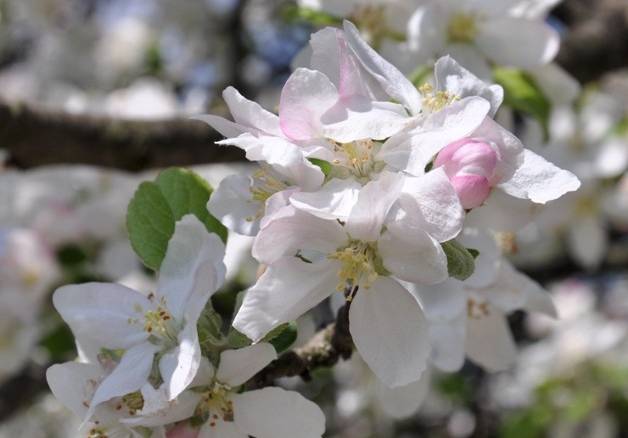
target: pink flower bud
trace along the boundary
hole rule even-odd
[[[197,438],[199,434],[199,429],[191,426],[186,422],[180,423],[173,428],[168,431],[166,435],[167,438]]]
[[[466,209],[478,207],[488,198],[491,188],[491,181],[498,162],[498,157],[496,152],[489,144],[479,139],[465,138],[448,145],[438,154],[434,163],[434,167],[443,167],[461,201],[462,206]]]

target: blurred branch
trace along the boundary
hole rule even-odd
[[[46,366],[31,364],[23,369],[20,373],[3,382],[0,386],[0,424],[22,408],[33,403],[33,400],[41,393],[48,389],[45,377]]]
[[[558,63],[583,83],[596,80],[609,71],[628,66],[628,0],[566,0],[553,11],[569,28],[562,42],[561,49],[557,59]]]
[[[321,367],[330,367],[334,365],[341,359],[345,360],[350,358],[353,352],[353,342],[349,330],[349,302],[338,311],[336,322],[330,324],[319,332],[303,346],[285,353],[257,374],[246,386],[250,389],[272,385],[277,378],[300,376],[306,381],[310,380],[310,373],[314,370]]]
[[[173,119],[161,121],[124,120],[105,117],[72,114],[60,111],[53,111],[22,104],[11,104],[0,101],[0,146],[7,149],[12,164],[22,168],[28,168],[47,164],[72,163],[90,164],[129,170],[136,170],[159,167],[240,160],[244,155],[236,148],[223,148],[212,144],[219,139],[218,134],[202,122],[183,119]]]

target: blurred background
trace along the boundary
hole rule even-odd
[[[242,155],[235,149],[213,146],[218,134],[187,116],[202,113],[227,114],[220,92],[229,84],[273,112],[292,61],[321,25],[336,23],[326,15],[304,14],[294,2],[271,0],[0,0],[0,437],[75,437],[78,421],[49,394],[43,375],[47,366],[76,356],[71,335],[51,307],[50,294],[58,285],[95,279],[121,282],[139,288],[149,288],[153,279],[131,251],[124,228],[126,206],[139,182],[154,177],[159,168],[177,165],[191,166],[215,187],[225,175],[248,171]],[[628,123],[628,3],[624,0],[567,0],[553,7],[547,19],[561,34],[563,41],[557,62],[583,86],[575,102],[554,105],[548,117],[549,138],[540,134],[538,124],[515,112],[500,115],[530,148],[579,175],[584,187],[541,213],[537,221],[517,234],[503,233],[498,236],[503,250],[519,268],[551,291],[561,318],[557,320],[517,312],[510,316],[511,328],[520,347],[520,357],[514,369],[490,375],[470,362],[457,374],[432,373],[425,401],[418,413],[401,420],[378,390],[364,365],[356,357],[331,370],[321,370],[309,384],[292,378],[281,382],[318,401],[327,415],[327,436],[340,438],[433,437],[628,437]],[[216,308],[227,316],[233,309],[235,294],[254,281],[256,267],[249,256],[250,238],[230,237],[227,258],[229,282],[213,301]],[[323,307],[299,321],[299,344],[333,316]]]

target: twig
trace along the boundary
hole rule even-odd
[[[247,388],[252,389],[271,385],[277,378],[300,376],[307,382],[310,378],[310,373],[317,368],[334,366],[340,359],[346,360],[350,358],[353,352],[353,342],[349,330],[349,322],[348,318],[350,303],[346,303],[338,312],[337,320],[318,332],[308,343],[301,347],[285,353],[261,371],[247,383]]]

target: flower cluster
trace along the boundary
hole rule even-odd
[[[229,88],[223,93],[235,121],[212,116],[202,118],[228,138],[218,143],[243,148],[249,160],[259,162],[259,170],[250,177],[236,176],[225,179],[209,203],[209,210],[235,232],[256,235],[252,254],[267,270],[248,291],[233,326],[256,342],[278,325],[296,319],[336,291],[344,293],[349,306],[350,331],[358,352],[380,380],[390,387],[402,387],[420,379],[429,360],[449,370],[461,367],[464,354],[492,369],[501,369],[512,360],[513,344],[502,314],[521,307],[553,313],[553,307],[539,287],[515,271],[499,254],[489,230],[516,229],[531,220],[537,207],[580,187],[578,179],[522,146],[522,142],[492,119],[504,96],[500,86],[486,84],[447,56],[435,64],[433,81],[416,88],[403,74],[369,47],[353,24],[345,21],[343,30],[326,28],[311,36],[308,67],[295,69],[282,90],[278,115],[272,114]],[[463,283],[450,277],[458,249],[479,251],[474,275]],[[453,330],[456,334],[442,334],[441,327]],[[497,345],[486,338],[496,336],[501,340]]]
[[[84,419],[82,427],[90,438],[124,436],[279,437],[322,437],[325,421],[320,409],[297,393],[275,388],[252,389],[245,383],[277,357],[275,349],[265,341],[272,330],[301,316],[335,293],[342,295],[355,348],[382,386],[385,397],[417,393],[411,411],[426,392],[429,366],[452,372],[461,368],[466,356],[489,370],[502,370],[514,362],[515,346],[504,316],[518,308],[554,315],[553,304],[541,287],[514,269],[501,255],[494,231],[515,231],[531,221],[539,207],[579,188],[578,178],[524,147],[520,140],[494,119],[505,94],[500,86],[485,83],[447,55],[437,60],[431,78],[418,87],[368,45],[352,22],[345,21],[342,29],[326,28],[312,35],[310,46],[300,57],[301,64],[285,82],[276,116],[229,87],[223,95],[234,120],[211,115],[200,117],[225,137],[219,144],[239,147],[258,168],[251,174],[226,177],[209,199],[208,211],[234,232],[254,237],[252,254],[265,270],[247,291],[231,325],[254,344],[234,350],[227,344],[207,355],[200,341],[199,319],[225,278],[224,244],[192,214],[177,221],[160,266],[156,290],[145,294],[117,284],[95,283],[61,287],[54,294],[54,305],[73,331],[80,350],[80,361],[50,367],[47,378],[55,395]]]

